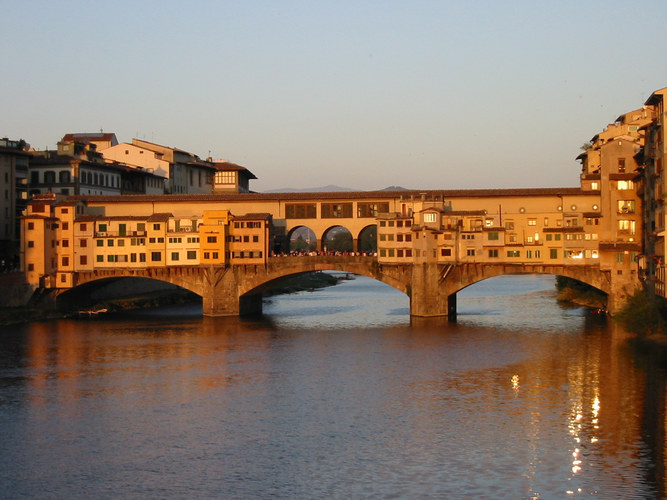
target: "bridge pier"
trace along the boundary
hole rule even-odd
[[[411,287],[409,292],[410,300],[410,316],[427,317],[448,316],[450,309],[450,295],[446,293],[440,285],[439,280],[440,273],[438,265],[434,263],[413,264],[412,271]],[[456,303],[456,297],[453,293],[453,306],[455,315]]]

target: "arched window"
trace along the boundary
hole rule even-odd
[[[61,184],[64,183],[70,183],[71,179],[70,175],[70,171],[64,170],[59,172],[59,181]]]
[[[47,184],[55,184],[56,176],[55,177],[55,172],[50,170],[44,172],[44,183]]]

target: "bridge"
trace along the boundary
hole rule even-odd
[[[283,278],[308,272],[330,270],[360,274],[383,282],[409,295],[411,316],[444,316],[456,314],[456,292],[478,281],[505,274],[551,274],[574,278],[608,294],[608,309],[614,313],[642,283],[639,263],[642,258],[640,205],[635,193],[619,188],[610,194],[591,189],[569,188],[447,191],[443,190],[383,192],[141,196],[37,197],[29,202],[26,216],[22,220],[22,263],[28,283],[37,290],[59,293],[94,281],[135,276],[172,283],[202,296],[204,315],[212,316],[260,313],[262,292]],[[295,230],[305,227],[312,229],[317,241],[314,255],[286,256]],[[349,232],[353,247],[344,256],[325,253],[326,237],[334,228]]]
[[[551,274],[569,277],[591,285],[609,294],[611,290],[610,274],[600,271],[599,266],[576,266],[533,264],[490,264],[472,263],[453,265],[431,264],[414,265],[410,264],[396,265],[379,264],[374,256],[320,256],[285,256],[269,258],[265,265],[203,267],[199,266],[159,268],[151,268],[138,270],[120,269],[110,269],[78,274],[77,283],[81,285],[98,281],[128,277],[148,278],[170,283],[188,290],[202,297],[203,314],[207,316],[230,316],[262,313],[262,293],[282,279],[299,274],[318,271],[341,271],[369,277],[390,285],[408,295],[410,300],[410,315],[419,317],[456,316],[456,293],[470,285],[492,277],[511,274]],[[611,310],[616,310],[617,304],[612,300],[609,305]]]

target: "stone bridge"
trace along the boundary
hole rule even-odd
[[[111,269],[77,273],[75,279],[76,286],[99,280],[129,277],[149,278],[170,283],[194,292],[202,297],[204,316],[224,316],[260,313],[262,308],[262,293],[281,279],[299,274],[316,271],[340,271],[366,276],[385,283],[407,294],[410,298],[410,315],[422,317],[456,316],[456,293],[470,285],[487,278],[510,274],[553,274],[572,278],[588,284],[608,294],[609,298],[608,308],[613,312],[621,305],[623,298],[612,293],[610,272],[600,270],[600,266],[588,265],[507,264],[467,263],[450,265],[431,263],[409,264],[379,264],[376,257],[368,256],[286,256],[268,258],[266,265],[204,266],[179,266],[139,269]]]

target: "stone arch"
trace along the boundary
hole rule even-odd
[[[377,224],[371,224],[361,229],[357,237],[357,242],[358,242],[356,250],[359,252],[372,254],[377,252]]]
[[[611,289],[610,276],[602,271],[596,266],[532,265],[507,265],[499,264],[495,265],[489,264],[480,265],[475,264],[463,265],[443,268],[441,284],[441,293],[443,297],[449,297],[451,311],[451,303],[455,301],[455,294],[471,285],[489,278],[505,275],[528,274],[548,274],[558,276],[563,276],[574,279],[591,286],[610,296]]]
[[[314,231],[309,227],[305,225],[300,225],[292,228],[287,234],[287,241],[289,246],[287,249],[288,252],[300,252],[317,251],[318,247],[318,240]]]
[[[334,225],[326,229],[323,233],[321,239],[321,243],[322,251],[327,252],[339,252],[344,253],[349,252],[353,252],[356,246],[355,240],[350,230],[342,225]]]
[[[87,281],[72,288],[61,291],[55,297],[56,307],[61,310],[71,310],[84,309],[100,302],[111,299],[153,294],[160,292],[170,292],[182,294],[184,298],[188,297],[192,300],[195,295],[201,297],[197,292],[186,287],[163,279],[140,276],[119,276],[103,277]]]
[[[259,273],[253,276],[246,276],[241,282],[238,290],[241,297],[260,294],[282,280],[291,277],[310,272],[321,271],[336,271],[354,274],[368,277],[384,283],[408,295],[410,288],[409,280],[406,279],[406,268],[391,267],[387,272],[379,267],[373,257],[355,257],[357,258],[331,256],[323,257],[305,257],[286,257],[278,259],[279,263],[273,263],[265,268],[266,273]]]

